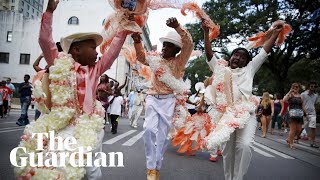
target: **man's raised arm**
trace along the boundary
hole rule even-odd
[[[39,39],[39,44],[42,50],[44,57],[47,62],[47,63],[49,66],[53,65],[54,60],[57,56],[58,58],[58,50],[53,40],[52,35],[52,23],[53,13],[57,6],[59,2],[58,0],[49,0],[48,3],[46,11],[43,15],[42,18],[40,30]]]

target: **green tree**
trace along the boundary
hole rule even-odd
[[[230,54],[226,47],[233,43],[238,46],[242,46],[247,43],[246,38],[252,36],[259,31],[266,31],[275,20],[282,19],[292,26],[292,30],[283,44],[279,47],[274,47],[267,60],[257,74],[254,82],[259,85],[259,90],[264,89],[273,92],[277,92],[284,93],[289,85],[294,81],[307,82],[307,78],[316,77],[320,74],[311,67],[319,67],[320,62],[316,59],[320,57],[319,24],[318,18],[314,18],[313,14],[320,6],[320,2],[311,0],[291,0],[279,1],[273,0],[269,1],[259,0],[244,0],[240,1],[220,0],[212,0],[205,3],[202,7],[211,18],[215,22],[220,26],[220,34],[218,38],[212,42],[212,46],[222,49],[218,52],[223,54],[228,58]],[[186,25],[194,40],[196,47],[203,50],[203,34],[200,23],[195,23]],[[304,76],[297,79],[290,77],[290,68],[295,69],[295,75],[304,74],[310,74],[310,76]],[[303,66],[292,66],[301,61],[304,62]],[[254,55],[259,51],[256,49],[251,52]],[[239,40],[235,44],[234,39]]]

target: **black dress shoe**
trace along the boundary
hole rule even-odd
[[[21,124],[21,122],[19,120],[15,123],[19,126],[23,126],[23,124]]]
[[[315,144],[310,144],[310,147],[317,148],[318,148],[320,147]]]

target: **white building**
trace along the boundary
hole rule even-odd
[[[6,10],[17,11],[23,14],[24,17],[35,18],[40,17],[43,11],[44,4],[44,0],[0,0],[0,10]]]
[[[14,10],[0,10],[0,80],[10,77],[14,83],[22,82],[24,74],[30,74],[31,76],[35,74],[32,65],[41,52],[38,42],[38,38],[40,23],[41,19],[34,16],[33,18],[22,13],[21,10]],[[101,32],[103,25],[104,19],[114,11],[109,5],[106,0],[60,0],[58,7],[54,13],[53,24],[53,38],[55,42],[59,42],[61,37],[69,35],[73,33],[82,32]],[[126,73],[131,74],[129,65],[123,57],[119,57],[114,63],[110,69],[106,72],[109,76],[118,80],[120,84],[124,83]],[[147,26],[143,28],[144,33],[143,37],[146,49],[151,51],[151,43],[149,39],[149,30]],[[44,6],[43,10],[44,12],[47,5],[47,0],[36,0],[36,2],[42,3]],[[19,8],[23,1],[26,6],[26,1],[33,2],[28,0],[20,0],[18,5],[15,5]],[[126,43],[132,43],[131,37],[128,36]],[[39,66],[44,67],[44,62]]]

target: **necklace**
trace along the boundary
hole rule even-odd
[[[44,93],[42,90],[40,81],[35,83],[35,88],[34,97],[39,99],[37,106],[40,110],[45,110],[38,120],[26,126],[19,147],[26,147],[28,153],[37,152],[37,143],[36,138],[31,138],[32,133],[47,133],[53,130],[59,135],[60,130],[67,129],[71,129],[70,132],[77,141],[78,142],[71,147],[77,149],[81,147],[86,147],[90,146],[94,149],[96,149],[98,133],[102,130],[104,121],[102,117],[104,114],[104,109],[99,101],[95,101],[94,111],[93,114],[84,114],[79,105],[77,94],[76,72],[74,68],[74,60],[70,54],[60,53],[58,57],[54,62],[54,65],[50,67],[50,73],[49,77],[51,81],[49,88],[52,95],[52,107],[50,112],[41,101],[46,98]],[[35,179],[80,179],[84,177],[85,173],[84,167],[74,167],[69,164],[69,157],[65,157],[66,162],[68,162],[64,168],[51,167],[34,167],[26,166],[22,168],[15,168],[15,175],[19,177],[28,175]],[[48,144],[46,143],[50,140],[45,138],[44,142],[45,152],[53,152],[48,150]],[[25,155],[25,153],[17,153],[17,159],[19,159]]]

